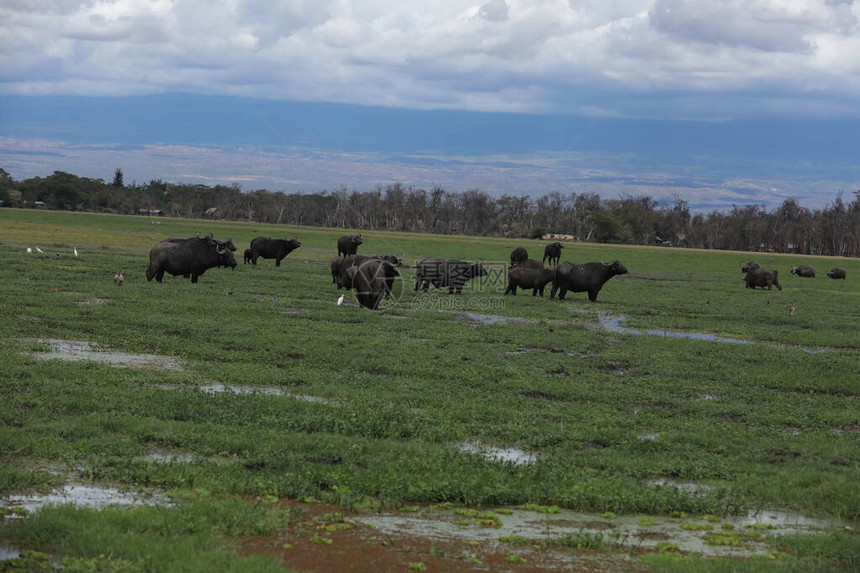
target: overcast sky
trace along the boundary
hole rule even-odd
[[[760,120],[859,120],[860,112],[860,8],[851,0],[512,0],[468,1],[204,0],[2,0],[0,6],[0,96],[134,96],[175,93],[351,104],[420,110],[456,110],[608,119],[713,122]],[[9,119],[0,115],[0,136]]]

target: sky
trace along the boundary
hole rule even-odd
[[[341,188],[367,190],[393,182],[458,191],[478,188],[495,196],[595,192],[605,197],[648,195],[665,202],[678,195],[700,210],[755,203],[774,206],[791,197],[813,208],[860,188],[860,7],[851,0],[446,0],[422,1],[264,0],[4,0],[0,5],[0,163],[15,179],[47,175],[56,169],[109,180],[119,166],[127,182],[166,181],[238,184],[244,189],[311,192]]]

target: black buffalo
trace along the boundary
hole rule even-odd
[[[297,239],[275,239],[262,237],[258,237],[252,240],[250,248],[251,252],[251,262],[256,266],[258,258],[270,259],[273,258],[276,260],[275,266],[280,266],[281,260],[293,251],[302,245]]]
[[[369,260],[380,260],[385,262],[394,269],[396,274],[392,274],[387,282],[389,295],[395,278],[400,275],[396,272],[396,268],[403,265],[396,255],[388,255],[373,257],[369,257],[361,255],[350,255],[345,257],[339,257],[333,260],[330,266],[331,270],[332,281],[339,289],[343,288],[348,290],[353,288],[352,279],[349,269],[355,266],[360,265]]]
[[[446,260],[434,257],[428,257],[420,262],[417,266],[415,290],[422,288],[424,292],[428,291],[430,284],[438,288],[448,287],[448,294],[460,294],[465,283],[474,278],[488,275],[481,262],[471,263],[459,260]]]
[[[746,288],[754,289],[757,287],[771,289],[772,286],[776,286],[779,290],[783,290],[778,280],[778,272],[775,270],[762,268],[758,263],[751,261],[741,267],[741,271],[745,273],[744,280]]]
[[[555,270],[551,269],[536,269],[520,267],[515,267],[510,269],[508,274],[509,280],[508,286],[503,295],[511,294],[516,295],[517,288],[532,289],[532,296],[539,295],[543,297],[545,286],[552,281],[555,275]]]
[[[540,270],[544,268],[544,266],[542,262],[535,259],[526,259],[518,264],[517,267],[524,268]]]
[[[846,279],[847,274],[845,270],[841,268],[834,268],[827,272],[826,276],[832,279]]]
[[[338,256],[342,256],[355,255],[357,252],[358,246],[363,243],[362,235],[353,235],[355,236],[344,235],[339,238],[337,244],[338,252]]]
[[[790,273],[796,275],[800,277],[811,278],[815,278],[816,274],[816,269],[810,265],[799,265],[791,268]]]
[[[154,278],[161,284],[165,272],[174,276],[181,275],[186,278],[190,277],[192,283],[197,283],[199,278],[207,269],[221,266],[235,268],[237,263],[233,253],[236,249],[231,240],[223,241],[215,240],[211,234],[204,237],[197,236],[186,239],[167,239],[157,244],[150,252],[150,263],[146,271],[146,277],[149,282]]]
[[[545,263],[548,259],[550,265],[558,265],[563,247],[563,245],[558,241],[546,246],[544,251],[544,255],[542,261]]]
[[[393,263],[379,258],[368,258],[347,268],[346,273],[351,286],[356,292],[356,298],[361,306],[373,310],[377,310],[382,301],[390,297],[392,284],[399,274]]]
[[[611,263],[593,262],[586,263],[582,265],[568,262],[561,263],[556,270],[551,291],[550,298],[554,298],[557,291],[559,291],[559,299],[564,301],[567,291],[578,292],[587,291],[589,302],[596,302],[598,294],[605,282],[617,275],[627,274],[628,270],[623,264],[616,260]]]
[[[244,251],[244,263],[242,264],[248,264],[251,262],[252,256],[252,250],[249,248]]]
[[[528,253],[526,249],[522,247],[517,247],[511,252],[510,257],[511,265],[512,267],[517,266],[524,261],[528,259]]]

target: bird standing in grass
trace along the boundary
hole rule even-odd
[[[43,253],[43,251],[37,246],[36,245],[35,250],[39,253]]]
[[[76,247],[76,245],[73,249],[74,256],[77,257],[78,257],[78,252]]]
[[[340,296],[337,300],[336,304],[338,305],[336,306],[341,306],[343,303],[345,299],[345,297],[344,295],[340,295]]]
[[[124,279],[123,270],[118,270],[114,277],[114,281],[117,286],[122,286]]]
[[[27,253],[32,253],[32,248],[28,247],[26,250]]]
[[[787,308],[789,316],[793,316],[796,309],[797,308],[793,305],[789,305]]]

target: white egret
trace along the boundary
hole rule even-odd
[[[340,306],[343,304],[345,297],[346,296],[342,294],[337,300],[337,305]]]

